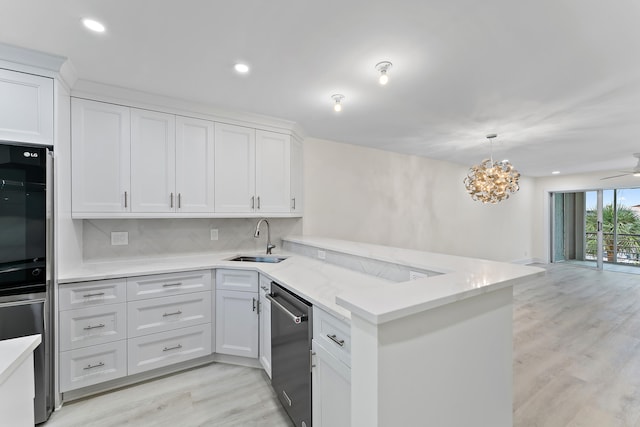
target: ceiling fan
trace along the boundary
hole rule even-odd
[[[616,178],[629,175],[632,175],[636,177],[640,177],[640,153],[634,153],[633,156],[638,159],[638,163],[637,164],[633,169],[634,170],[626,171],[620,171],[618,172],[623,172],[622,174],[601,178],[601,180]]]

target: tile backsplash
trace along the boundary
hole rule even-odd
[[[138,258],[161,257],[173,255],[187,255],[211,252],[258,251],[266,249],[267,229],[263,223],[259,239],[253,237],[258,218],[222,219],[181,219],[115,219],[83,220],[83,258],[85,262]],[[274,252],[282,250],[281,237],[302,234],[302,218],[275,218],[268,219],[271,229],[271,240],[277,247]],[[128,245],[111,245],[111,232],[128,232]],[[218,229],[218,240],[211,240],[211,229]]]

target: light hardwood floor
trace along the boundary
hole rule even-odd
[[[596,270],[559,264],[544,266],[547,270],[546,276],[515,287],[514,292],[514,425],[519,427],[542,426],[590,426],[597,427],[640,426],[640,275]]]
[[[587,426],[592,427],[640,427],[640,275],[595,270],[560,264],[545,266],[547,274],[514,288],[514,426],[521,427]],[[255,369],[219,364],[211,365],[69,404],[54,414],[44,427],[179,426],[230,426],[291,427],[290,423],[261,371]]]
[[[218,363],[214,363],[206,366],[82,400],[63,405],[42,427],[114,427],[118,426],[145,427],[187,427],[204,426],[227,427],[236,426],[259,427],[291,427],[291,423],[272,390],[266,376],[261,370]]]

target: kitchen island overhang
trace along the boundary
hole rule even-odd
[[[512,427],[513,383],[513,285],[543,274],[542,268],[455,257],[451,257],[442,269],[443,274],[361,291],[351,291],[337,296],[336,303],[351,312],[352,365],[351,380],[351,426],[434,425],[445,427],[464,427],[472,425],[499,427]],[[465,269],[451,272],[452,263],[457,263]],[[441,261],[448,256],[435,254]]]

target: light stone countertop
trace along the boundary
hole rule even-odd
[[[282,251],[274,252],[273,256],[287,256],[286,260],[276,264],[266,263],[242,262],[228,261],[228,259],[240,255],[257,255],[264,256],[264,253],[239,252],[212,253],[207,255],[181,256],[147,259],[133,259],[129,261],[112,261],[85,263],[75,270],[66,273],[58,278],[58,283],[62,286],[68,283],[177,272],[219,268],[249,270],[254,270],[267,276],[317,306],[344,320],[349,321],[351,312],[336,304],[336,296],[350,290],[371,289],[391,283],[389,280],[353,271],[307,257]]]
[[[256,270],[339,318],[350,320],[352,311],[375,325],[386,322],[494,290],[513,285],[528,277],[545,274],[541,268],[369,244],[317,237],[297,236],[283,239],[290,242],[440,273],[439,275],[398,283],[378,277],[351,270],[301,255],[280,251],[272,255],[288,256],[286,260],[276,264],[227,261],[237,255],[252,255],[245,252],[230,252],[202,255],[100,262],[82,264],[77,270],[67,272],[57,280],[62,286],[66,283],[205,269],[222,268]]]
[[[532,277],[542,275],[546,272],[542,268],[457,256],[325,238],[300,236],[302,237],[287,237],[285,241],[324,249],[440,273],[439,275],[394,284],[390,286],[379,286],[374,289],[349,289],[336,296],[337,304],[375,324],[380,324],[488,292],[505,288]]]
[[[4,340],[0,341],[0,385],[2,385],[28,357],[41,342],[41,336],[38,334],[28,336]]]

